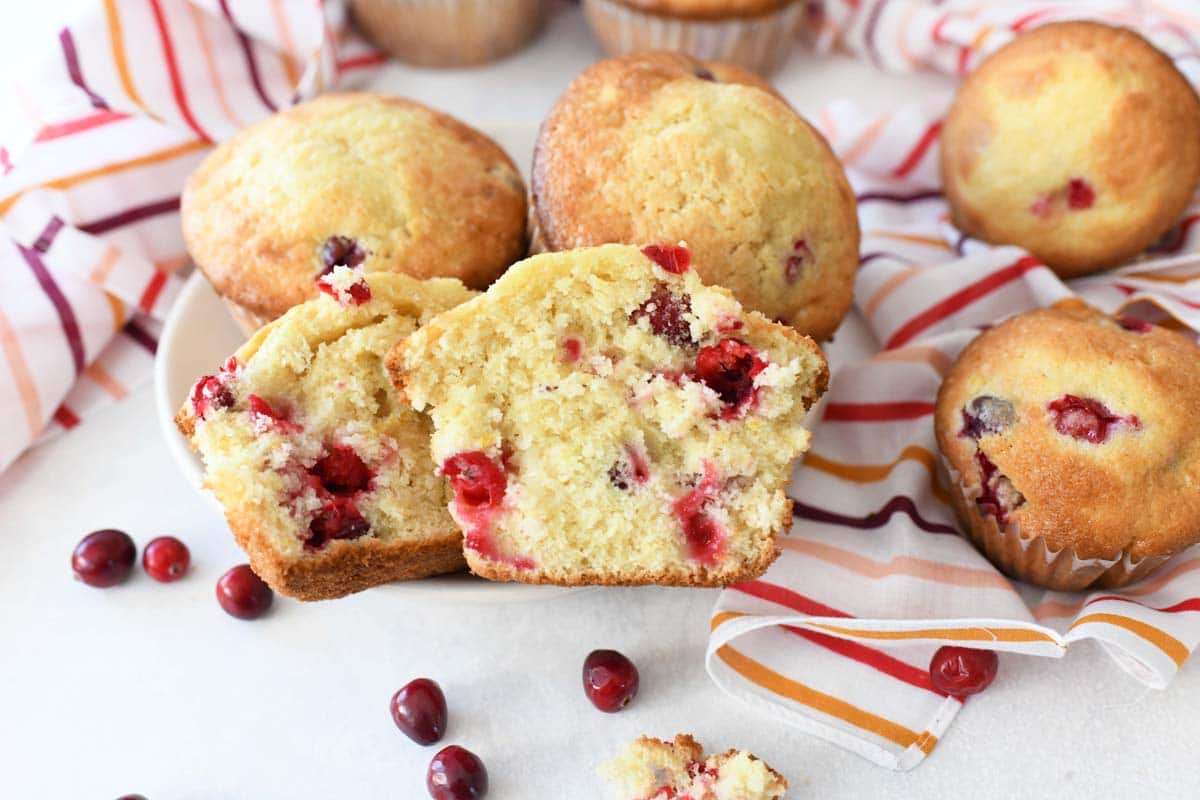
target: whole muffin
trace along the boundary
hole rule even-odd
[[[951,479],[951,495],[966,533],[996,566],[1018,579],[1057,590],[1120,586],[1144,576],[1172,556],[1200,540],[1200,442],[1195,424],[1200,415],[1200,347],[1183,335],[1138,320],[1110,317],[1080,302],[1068,301],[1049,308],[1019,315],[981,334],[965,349],[944,381],[937,399],[935,423],[938,444]]]
[[[1047,25],[1022,35],[990,56],[960,87],[942,130],[941,174],[955,224],[966,233],[986,241],[1023,246],[1065,278],[1115,266],[1140,252],[1171,227],[1187,206],[1200,180],[1200,98],[1168,58],[1134,32],[1089,21]]]
[[[408,100],[374,94],[329,94],[273,116],[239,133],[212,152],[190,177],[182,198],[183,231],[190,255],[249,332],[317,294],[316,280],[339,265],[360,266],[368,272],[401,272],[417,278],[453,277],[473,288],[484,288],[524,253],[527,244],[525,187],[511,159],[488,137],[449,116]]]
[[[739,68],[671,53],[642,53],[598,62],[573,81],[543,124],[535,151],[532,181],[536,231],[534,249],[559,250],[614,242],[633,244],[686,241],[703,281],[728,287],[744,305],[819,339],[829,338],[849,308],[858,256],[859,233],[854,196],[840,164],[826,143],[766,82]]]
[[[427,66],[462,66],[482,63],[501,58],[523,47],[537,32],[543,19],[546,0],[349,0],[353,17],[368,37],[394,57],[407,62]]]
[[[794,35],[804,15],[805,3],[794,0],[584,0],[585,13],[595,35],[609,55],[658,50],[675,50],[701,59],[716,59],[765,74],[775,69],[795,45]]]

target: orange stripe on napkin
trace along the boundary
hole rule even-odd
[[[905,748],[909,747],[922,739],[922,735],[900,724],[864,710],[842,700],[795,681],[767,667],[736,650],[728,644],[718,649],[717,654],[728,666],[750,681],[770,691],[872,733]]]
[[[28,187],[0,201],[0,214],[5,214],[23,196],[31,191],[39,189],[65,189],[93,179],[119,173],[131,169],[163,162],[204,149],[210,146],[208,142],[197,140],[124,161],[111,163],[101,167],[46,181],[40,185]]]
[[[208,34],[207,25],[209,17],[197,6],[193,3],[186,3],[191,14],[208,72],[209,81],[213,87],[215,97],[223,113],[235,127],[240,128],[245,126],[233,110],[228,100],[223,82],[220,77],[212,47]]]
[[[83,370],[83,374],[89,378],[103,390],[115,399],[119,400],[127,396],[128,390],[113,376],[97,363],[94,362]]]
[[[844,636],[888,640],[932,639],[957,641],[1027,643],[1032,642],[1048,642],[1058,645],[1054,638],[1038,631],[1016,628],[1012,629],[1000,628],[944,628],[909,630],[878,630],[847,628],[821,623],[810,623],[814,627]]]
[[[943,376],[948,372],[953,362],[942,350],[934,347],[917,345],[882,351],[874,356],[872,360],[897,361],[910,361],[927,363],[936,371]]]
[[[871,237],[882,238],[925,245],[948,251],[953,250],[952,246],[941,238],[880,230],[877,230],[864,233],[863,238]]]
[[[890,119],[891,115],[884,115],[872,122],[844,152],[840,154],[840,159],[844,165],[849,165],[862,156],[880,136]]]
[[[275,25],[279,33],[282,46],[280,53],[280,60],[286,76],[290,84],[293,88],[298,85],[300,76],[293,58],[298,51],[288,23],[287,16],[281,0],[271,0],[271,7]]]
[[[124,304],[119,298],[108,292],[103,293],[110,306],[113,316],[113,331],[120,331],[125,323],[125,308]]]
[[[1094,613],[1080,618],[1073,623],[1071,628],[1090,623],[1105,623],[1126,629],[1144,639],[1160,649],[1180,667],[1188,657],[1190,651],[1183,643],[1156,627],[1136,619],[1107,613]]]
[[[893,576],[908,576],[936,583],[971,588],[986,588],[1012,591],[1011,584],[996,571],[950,565],[941,562],[906,556],[898,556],[887,562],[878,562],[854,552],[826,543],[803,539],[784,538],[779,541],[780,547],[838,566],[862,576],[875,579]]]
[[[804,465],[842,479],[857,483],[871,483],[881,481],[888,477],[895,468],[904,461],[912,461],[924,465],[929,474],[931,491],[942,503],[949,504],[949,497],[937,480],[936,458],[931,451],[918,445],[910,445],[904,449],[894,461],[884,464],[849,464],[833,460],[809,451],[804,458]]]
[[[134,104],[145,110],[145,106],[133,83],[124,46],[122,24],[116,7],[115,0],[104,0],[105,9],[109,32],[110,45],[115,65],[122,87],[126,94]]]
[[[93,268],[89,275],[89,280],[94,284],[101,287],[106,281],[112,270],[120,258],[121,253],[115,246],[109,245],[106,249],[97,263]]]
[[[0,311],[0,348],[3,352],[8,363],[23,409],[31,436],[36,436],[42,427],[40,402],[35,382],[19,343],[15,330],[5,314]]]

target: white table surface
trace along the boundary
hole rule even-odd
[[[217,512],[178,475],[156,428],[149,385],[64,437],[23,456],[0,480],[0,798],[106,799],[134,791],[154,800],[237,798],[422,798],[425,767],[435,748],[416,747],[394,728],[386,708],[392,691],[414,676],[438,679],[450,700],[451,718],[446,743],[462,743],[485,759],[493,783],[489,798],[600,798],[594,767],[633,735],[691,732],[715,750],[737,745],[757,752],[789,777],[794,798],[1200,797],[1200,665],[1188,664],[1167,692],[1148,691],[1120,672],[1096,646],[1077,644],[1063,661],[1002,655],[999,678],[984,696],[970,702],[929,760],[910,774],[889,773],[837,748],[777,724],[724,696],[706,677],[702,659],[714,591],[657,589],[596,590],[553,600],[491,606],[430,601],[382,588],[335,602],[305,605],[279,598],[270,617],[250,624],[224,615],[213,600],[213,581],[230,565],[243,561]],[[576,11],[563,7],[533,49],[488,69],[434,73],[392,66],[378,86],[426,100],[475,124],[538,120],[572,76],[598,55]],[[69,553],[83,533],[110,526],[126,529],[141,545],[156,535],[176,534],[190,545],[195,563],[185,581],[158,585],[139,572],[124,586],[97,591],[71,579]],[[891,107],[946,85],[932,77],[905,83],[847,60],[795,56],[778,82],[803,112],[843,94],[877,108]],[[617,716],[594,711],[581,692],[579,674],[584,654],[596,647],[615,647],[636,660],[643,688],[636,702]],[[87,0],[6,4],[0,35],[0,73],[51,36],[63,14]]]

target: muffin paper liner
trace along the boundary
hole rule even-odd
[[[931,414],[941,375],[981,325],[1076,294],[1103,310],[1200,329],[1200,203],[1142,259],[1117,270],[1064,283],[1021,251],[976,242],[948,226],[937,175],[937,139],[945,95],[877,117],[836,102],[813,119],[847,166],[857,196],[864,235],[855,304],[882,348],[871,360],[837,368],[808,457],[797,467],[791,490],[797,524],[780,542],[783,553],[766,575],[722,592],[712,618],[706,666],[717,685],[763,715],[764,724],[811,732],[891,769],[911,769],[933,751],[962,704],[935,691],[927,678],[928,660],[939,646],[951,644],[1057,658],[1081,638],[1099,641],[1122,669],[1147,686],[1165,688],[1200,641],[1200,552],[1192,548],[1117,591],[1056,592],[1012,584],[958,532],[952,492],[940,483]],[[115,0],[94,4],[46,47],[46,60],[27,69],[29,107],[9,115],[28,122],[27,137],[0,145],[0,276],[0,469],[32,443],[68,429],[142,384],[151,375],[158,326],[180,288],[176,271],[186,269],[176,193],[212,144],[280,108],[332,87],[349,88],[384,60],[358,39],[339,37],[345,21],[342,2],[269,4],[247,0]],[[1176,3],[1169,20],[1139,2],[978,4],[968,6],[916,2],[818,3],[805,33],[822,47],[834,44],[887,69],[933,68],[958,75],[1023,27],[1072,16],[1096,16],[1142,30],[1195,81],[1200,74],[1200,11]],[[154,31],[162,18],[175,44],[170,64],[158,47],[127,47],[117,64],[112,19],[129,31]],[[1073,558],[1017,545],[1012,556],[1024,567],[1075,575],[1082,567]],[[1125,559],[1101,568],[1101,582],[1134,580],[1157,565]],[[179,24],[205,13],[204,25]],[[971,703],[986,709],[986,694]]]
[[[793,47],[798,47],[795,34],[804,14],[805,3],[796,0],[766,15],[724,20],[693,20],[654,15],[625,5],[617,0],[584,0],[584,9],[594,34],[609,55],[651,50],[681,51],[700,59],[732,63],[765,75],[776,69]]]
[[[415,64],[430,66],[459,66],[477,64],[499,59],[518,50],[533,38],[542,23],[545,0],[349,0],[354,19],[367,37],[398,59]]]

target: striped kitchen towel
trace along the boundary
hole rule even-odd
[[[932,416],[941,377],[982,325],[1074,295],[1104,309],[1195,332],[1200,328],[1200,204],[1196,201],[1179,223],[1134,264],[1065,283],[1019,248],[991,246],[964,236],[950,224],[937,173],[937,139],[948,94],[886,116],[867,117],[847,103],[835,103],[817,121],[845,164],[858,198],[863,241],[854,301],[882,348],[872,359],[837,370],[810,451],[793,476],[795,525],[782,543],[783,553],[763,578],[731,587],[721,594],[712,618],[707,663],[711,677],[726,691],[769,714],[893,769],[911,769],[933,750],[964,701],[935,690],[927,673],[931,656],[943,644],[963,644],[1030,655],[1061,657],[1072,642],[1094,638],[1133,677],[1151,687],[1164,688],[1200,641],[1200,548],[1194,548],[1136,586],[1115,592],[1061,593],[1013,584],[961,537],[938,471]],[[1042,3],[876,2],[827,4],[843,11],[838,32],[848,47],[891,69],[923,65],[955,71],[974,65],[984,46],[1006,40],[1023,27],[1056,19],[1067,6]],[[1072,16],[1089,8],[1098,16],[1144,27],[1184,70],[1200,64],[1200,16],[1172,12],[1166,3],[1071,4]],[[1132,17],[1132,10],[1146,7],[1150,16]]]
[[[179,195],[185,179],[215,141],[268,114],[322,91],[345,73],[381,62],[357,40],[338,40],[346,17],[340,0],[99,0],[77,21],[62,30],[45,60],[32,66],[14,91],[19,107],[6,110],[6,121],[18,120],[17,134],[0,144],[0,471],[32,442],[76,425],[84,415],[126,394],[150,377],[159,324],[179,289],[185,254],[179,223]]]

